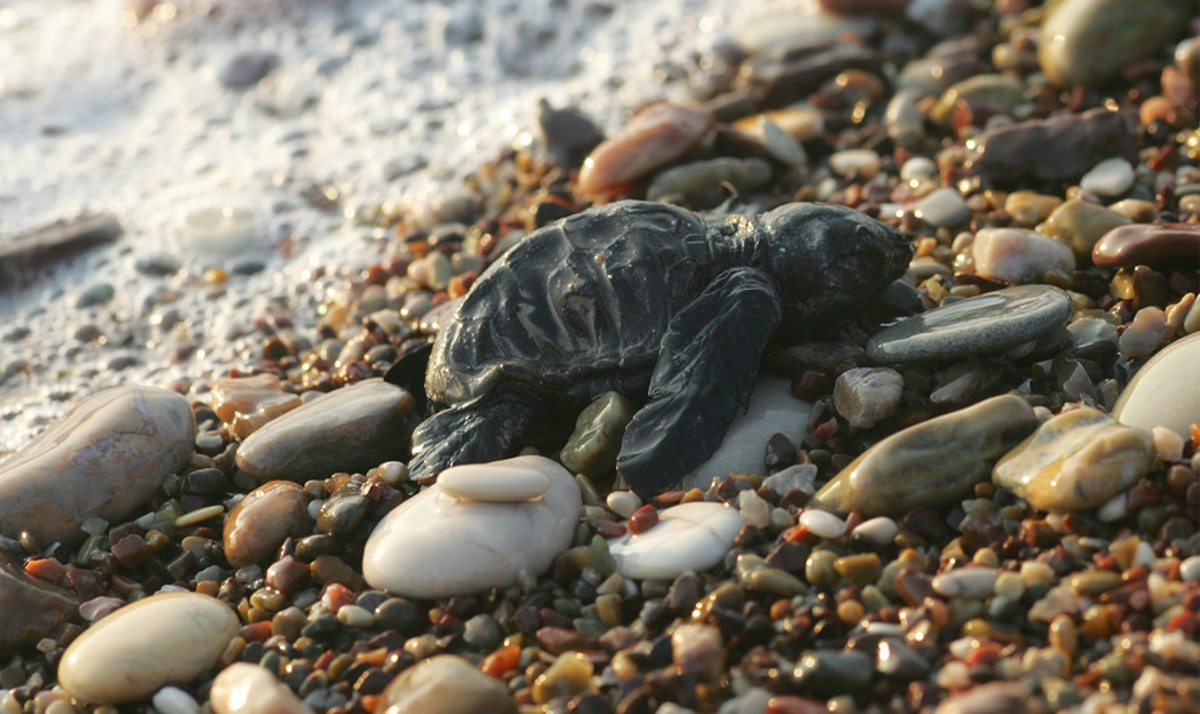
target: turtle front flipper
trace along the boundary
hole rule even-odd
[[[627,484],[642,497],[652,496],[673,486],[714,452],[740,407],[748,402],[764,347],[781,320],[780,300],[774,281],[760,270],[741,266],[721,273],[702,293],[671,319],[651,379],[647,404],[635,414],[624,435],[617,468]]]
[[[532,392],[503,386],[475,400],[448,408],[428,418],[417,427],[412,436],[412,458],[408,465],[410,478],[420,480],[433,476],[450,467],[461,464],[490,462],[514,456],[527,433],[542,400]]]

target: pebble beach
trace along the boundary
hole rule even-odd
[[[131,1],[1,7],[0,138],[0,713],[667,714],[1197,712],[1200,700],[1200,10],[1178,0],[799,0],[759,3],[679,0],[642,9],[618,2],[251,2]],[[434,341],[487,270],[531,233],[591,208],[629,199],[681,205],[713,224],[743,221],[794,201],[848,206],[901,232],[913,247],[906,272],[840,323],[767,348],[750,395],[720,442],[688,444],[705,459],[677,485],[648,499],[633,493],[615,469],[623,436],[647,394],[607,391],[567,416],[555,412],[514,457],[410,478],[413,438],[430,414],[422,389],[400,386],[395,367]]]

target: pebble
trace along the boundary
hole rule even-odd
[[[869,18],[837,15],[824,11],[815,3],[787,3],[771,6],[763,6],[754,11],[749,11],[741,15],[733,25],[731,31],[739,46],[751,54],[759,54],[799,47],[824,45],[838,40],[846,34],[862,38],[868,37],[874,32],[875,22]]]
[[[935,714],[1028,714],[1031,710],[1029,703],[1030,694],[1025,685],[1019,682],[998,681],[975,685],[966,691],[949,697],[936,707]]]
[[[1130,189],[1134,181],[1134,170],[1130,162],[1122,158],[1111,158],[1100,162],[1080,178],[1080,187],[1086,192],[1100,197],[1113,198],[1123,195]]]
[[[854,368],[842,373],[836,380],[833,397],[835,409],[855,428],[869,429],[893,414],[898,410],[904,385],[903,377],[893,369],[884,368]]]
[[[694,487],[706,488],[714,476],[723,478],[732,473],[767,473],[764,445],[775,434],[781,434],[795,444],[799,444],[807,433],[807,420],[813,404],[792,397],[790,380],[781,377],[763,376],[758,379],[745,411],[734,418],[721,443],[710,457],[683,481],[683,489]]]
[[[49,544],[78,534],[81,522],[93,516],[113,523],[130,517],[157,492],[165,477],[181,469],[191,457],[196,424],[186,398],[176,393],[153,388],[124,386],[108,389],[85,398],[23,448],[0,463],[0,534],[15,538],[27,530],[42,544]]]
[[[385,461],[396,459],[407,460],[412,431],[421,418],[413,397],[406,390],[378,379],[369,379],[319,397],[275,419],[252,434],[241,444],[235,456],[238,468],[262,482],[279,479],[303,482],[312,479],[323,479],[336,472],[362,472]]]
[[[1065,0],[1054,6],[1047,14],[1041,28],[1041,40],[1038,44],[1038,61],[1042,70],[1053,84],[1064,87],[1075,85],[1096,88],[1118,75],[1123,70],[1156,51],[1161,45],[1183,34],[1183,21],[1195,8],[1185,11],[1185,4],[1172,0]]]
[[[867,149],[849,149],[836,152],[829,157],[829,167],[835,173],[843,177],[859,180],[869,180],[878,174],[881,168],[881,158],[877,152]]]
[[[1182,581],[1200,582],[1200,555],[1193,555],[1183,560],[1180,565],[1179,574]]]
[[[517,708],[503,683],[485,674],[465,659],[455,655],[441,654],[419,662],[400,673],[382,693],[376,711],[387,714],[517,714]]]
[[[1007,288],[956,302],[904,320],[877,333],[868,342],[866,352],[873,361],[886,364],[905,364],[917,362],[951,362],[975,356],[990,356],[1034,339],[1064,324],[1071,311],[1071,300],[1066,291],[1045,284]]]
[[[760,529],[766,528],[771,523],[771,506],[753,490],[746,490],[738,494],[738,509],[747,525]]]
[[[176,686],[165,686],[152,696],[152,703],[155,709],[161,714],[198,714],[200,708],[197,702],[186,692]]]
[[[1123,424],[1149,431],[1159,426],[1168,428],[1181,435],[1188,436],[1192,424],[1200,423],[1200,334],[1195,334],[1175,341],[1152,357],[1137,373],[1132,381],[1126,386],[1112,412],[1113,416]]]
[[[584,409],[577,418],[574,431],[568,439],[560,454],[561,463],[573,472],[595,477],[607,475],[614,469],[622,438],[636,408],[629,399],[616,392],[607,392],[599,397]]]
[[[250,492],[231,509],[225,520],[223,531],[224,552],[227,562],[236,568],[262,563],[275,554],[286,538],[310,535],[312,523],[307,510],[307,501],[303,488],[292,481],[273,480],[266,483]]]
[[[115,295],[115,287],[108,283],[98,283],[84,290],[76,300],[75,305],[76,309],[82,309],[106,305],[112,300]]]
[[[299,395],[283,391],[278,377],[272,374],[263,374],[247,377],[226,377],[214,381],[211,396],[211,405],[220,420],[230,427],[231,432],[241,440],[272,419],[300,406],[302,402]]]
[[[58,666],[58,681],[73,697],[94,704],[114,704],[143,700],[169,682],[186,683],[216,664],[228,644],[238,632],[239,622],[235,611],[216,598],[190,592],[171,592],[153,595],[121,608],[88,628],[67,647]]]
[[[855,538],[861,538],[877,546],[885,546],[891,543],[899,531],[899,527],[893,519],[882,516],[866,519],[853,529],[852,534]]]
[[[1132,267],[1138,265],[1172,267],[1183,270],[1194,270],[1200,255],[1200,224],[1170,223],[1118,225],[1105,232],[1095,243],[1090,255],[1095,265],[1110,267]]]
[[[846,531],[846,522],[834,514],[817,508],[808,508],[801,513],[798,519],[798,525],[817,537],[825,539],[835,539],[841,537]]]
[[[1008,488],[1039,510],[1051,512],[1077,511],[1098,507],[1120,491],[1128,488],[1147,473],[1155,454],[1151,436],[1147,431],[1122,425],[1107,415],[1087,406],[1063,412],[1041,424],[1031,437],[1015,448],[996,464],[992,479],[997,485]]]
[[[694,623],[686,623],[676,628],[671,637],[673,663],[683,675],[696,677],[700,682],[715,682],[719,680],[723,671],[727,654],[724,645],[721,630],[713,625]]]
[[[1024,283],[1038,280],[1047,274],[1055,271],[1069,273],[1075,269],[1075,259],[1070,248],[1056,241],[1026,229],[1014,228],[985,228],[978,231],[972,245],[972,253],[976,272],[981,276],[1009,283]]]
[[[1062,199],[1055,196],[1043,194],[1028,190],[1020,190],[1009,193],[1005,199],[1004,210],[1016,226],[1021,227],[1031,228],[1043,222],[1063,203]]]
[[[604,138],[603,133],[589,117],[578,110],[570,107],[558,109],[553,108],[545,98],[539,100],[537,118],[546,153],[557,165],[569,168],[578,168],[586,157]]]
[[[235,90],[244,90],[254,86],[276,68],[280,62],[279,56],[273,52],[267,51],[255,50],[241,53],[234,57],[221,71],[219,75],[220,82],[227,88]]]
[[[818,473],[818,468],[813,464],[795,464],[779,471],[763,480],[763,487],[768,488],[776,494],[781,496],[795,490],[811,495],[815,492],[814,484]]]
[[[983,178],[997,182],[1025,182],[1039,180],[1055,182],[1076,180],[1104,158],[1132,156],[1137,135],[1134,125],[1118,112],[1098,108],[1076,115],[1067,115],[1041,120],[1030,120],[990,130],[969,141],[970,156],[967,167]]]
[[[961,225],[970,218],[970,210],[966,202],[955,188],[941,188],[933,191],[910,206],[914,216],[921,219],[928,225],[936,227],[949,227]]]
[[[718,503],[697,501],[678,505],[661,511],[657,525],[638,535],[628,533],[609,542],[609,551],[617,565],[617,572],[627,578],[641,579],[672,580],[687,571],[703,571],[720,562],[732,546],[743,525],[743,520],[738,511]]]
[[[972,105],[984,105],[1007,114],[1023,100],[1024,88],[1020,81],[1009,76],[998,74],[979,74],[956,83],[947,89],[930,111],[930,119],[938,124],[949,125],[957,106],[962,102]]]
[[[715,159],[689,163],[663,171],[657,174],[646,191],[646,200],[704,207],[718,203],[732,191],[735,195],[746,193],[763,186],[770,180],[772,172],[770,164],[762,159],[753,157],[744,159],[732,157],[720,157]]]
[[[866,691],[869,687],[873,675],[874,665],[874,658],[862,652],[852,650],[843,652],[829,651],[810,652],[801,657],[793,672],[793,678],[800,689],[822,698],[827,698]]]
[[[811,504],[841,512],[861,511],[864,516],[898,516],[915,507],[939,508],[969,496],[977,483],[985,479],[991,470],[992,463],[1033,431],[1038,423],[1032,409],[1021,397],[1002,395],[985,400],[973,406],[933,418],[893,434],[874,445],[843,469],[814,496]]]
[[[554,462],[539,456],[523,456],[492,463],[464,467],[502,478],[516,468],[537,472],[550,480],[550,488],[536,501],[506,502],[462,501],[447,495],[437,483],[386,514],[367,540],[363,555],[363,574],[370,586],[406,597],[431,598],[470,594],[517,584],[521,577],[536,576],[545,571],[557,555],[569,547],[582,506],[580,490],[571,474]]]
[[[583,163],[576,186],[580,193],[591,196],[615,194],[647,174],[679,157],[693,147],[712,129],[714,122],[712,115],[702,109],[660,101],[642,110],[614,135],[597,146]]]
[[[1094,258],[1094,247],[1106,233],[1116,228],[1130,223],[1131,219],[1125,215],[1079,198],[1074,198],[1067,201],[1053,211],[1039,229],[1041,233],[1057,240],[1070,247],[1079,263],[1085,264]]]
[[[934,577],[931,583],[932,588],[940,595],[947,598],[982,599],[992,596],[998,572],[995,568],[985,567],[966,567],[942,573]]]
[[[440,473],[437,482],[444,494],[461,501],[473,501],[503,503],[515,503],[533,500],[540,497],[550,489],[552,480],[548,473],[531,469],[521,461],[510,465],[503,462],[495,462],[487,469],[480,469],[472,465],[455,466]]]
[[[60,623],[74,614],[79,603],[71,595],[39,579],[32,578],[6,555],[0,555],[0,603],[3,603],[4,616],[0,618],[0,651],[13,652],[21,648],[32,647],[42,638],[50,634]]]
[[[1133,319],[1119,337],[1118,347],[1121,354],[1133,358],[1144,358],[1150,356],[1156,351],[1167,332],[1168,327],[1165,313],[1160,308],[1153,306],[1142,308],[1135,313]]]
[[[214,714],[239,714],[251,712],[258,714],[310,714],[313,710],[297,697],[290,688],[263,666],[242,662],[237,662],[222,670],[213,681],[208,697]]]
[[[611,511],[622,518],[630,518],[643,504],[642,500],[636,494],[631,491],[620,490],[609,493],[606,499],[606,504]]]
[[[1184,441],[1183,437],[1175,432],[1159,425],[1152,430],[1152,437],[1158,458],[1165,463],[1169,463],[1181,461],[1183,457]]]
[[[594,667],[586,655],[576,651],[568,651],[562,653],[534,682],[531,688],[531,693],[535,703],[544,704],[555,698],[570,698],[586,692],[594,692],[596,688],[592,682]]]

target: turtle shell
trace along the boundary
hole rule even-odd
[[[577,214],[533,232],[483,273],[435,340],[426,377],[426,391],[432,402],[444,405],[459,404],[490,393],[500,381],[582,400],[648,376],[660,351],[661,340],[673,315],[691,301],[710,279],[711,252],[704,221],[687,210],[658,203],[625,201]]]

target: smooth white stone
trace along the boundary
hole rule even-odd
[[[893,519],[885,516],[879,516],[862,522],[853,530],[852,534],[865,539],[877,545],[888,545],[899,532],[899,527]]]
[[[1157,426],[1163,426],[1181,435],[1189,435],[1191,424],[1200,422],[1200,332],[1176,341],[1159,352],[1142,367],[1122,393],[1112,413],[1117,420],[1124,424],[1150,430]]]
[[[765,457],[766,443],[775,432],[782,434],[798,445],[805,435],[808,417],[813,404],[791,396],[789,379],[778,377],[760,377],[751,396],[746,411],[736,416],[716,451],[690,475],[683,480],[682,488],[707,488],[713,477],[723,478],[734,472],[766,473]]]
[[[624,518],[629,518],[639,508],[643,505],[642,500],[636,494],[631,491],[612,491],[606,498],[606,504],[612,512]]]
[[[166,686],[155,693],[152,699],[153,706],[161,714],[196,714],[199,710],[199,704],[187,693],[176,686]]]
[[[938,172],[936,164],[933,160],[920,156],[914,156],[906,161],[901,168],[900,173],[901,178],[906,181],[912,181],[937,175]]]
[[[68,646],[59,664],[58,681],[75,698],[94,704],[114,704],[145,699],[169,682],[185,683],[216,663],[227,645],[238,632],[238,618],[230,607],[215,598],[191,592],[175,592],[154,595],[121,608],[94,624]]]
[[[617,565],[617,571],[626,578],[672,580],[687,571],[703,571],[717,564],[730,549],[743,524],[742,518],[738,511],[718,503],[697,501],[678,505],[661,511],[657,525],[638,535],[627,534],[609,542],[609,551]]]
[[[1085,192],[1104,197],[1114,197],[1122,195],[1127,192],[1134,182],[1134,173],[1133,166],[1126,160],[1122,158],[1109,158],[1100,162],[1085,174],[1080,181],[1080,186]]]
[[[311,714],[312,710],[295,695],[291,689],[264,667],[254,664],[239,662],[231,665],[220,672],[215,679],[210,690],[210,704],[215,714]]]
[[[738,508],[746,524],[761,529],[768,526],[771,518],[769,504],[753,490],[741,491],[738,497]]]
[[[1179,571],[1180,579],[1184,581],[1200,581],[1200,555],[1193,555],[1182,561]]]
[[[362,628],[369,627],[374,624],[374,615],[366,609],[357,605],[345,605],[337,611],[336,617],[339,622],[349,627],[357,627]]]
[[[967,567],[937,575],[932,579],[931,586],[936,593],[948,598],[982,599],[992,595],[997,575],[997,569],[988,567]]]
[[[866,17],[841,16],[823,11],[817,0],[800,0],[786,3],[765,3],[756,8],[750,6],[745,13],[740,13],[733,23],[731,31],[739,46],[752,55],[790,47],[814,45],[837,41],[845,35],[854,35],[865,39],[873,33],[876,24],[873,19]]]
[[[497,477],[519,468],[537,472],[549,478],[550,488],[537,500],[513,502],[461,501],[445,494],[437,483],[390,512],[376,527],[366,543],[363,558],[363,574],[369,585],[398,595],[428,599],[481,592],[490,588],[516,585],[521,574],[536,576],[545,571],[557,555],[569,547],[582,506],[581,492],[572,475],[560,465],[542,456],[523,456],[473,467],[483,471],[498,469]]]
[[[437,483],[445,494],[461,500],[492,502],[515,502],[528,501],[542,496],[550,487],[550,477],[539,471],[532,471],[518,464],[510,466],[497,462],[484,469],[480,469],[474,464],[456,466],[445,470],[438,477]]]
[[[1068,273],[1075,269],[1075,258],[1070,248],[1059,242],[1025,229],[1011,228],[990,228],[978,230],[971,249],[978,275],[1013,283],[1029,282],[1039,279],[1047,272],[1058,270]]]
[[[872,178],[879,173],[881,166],[881,158],[877,152],[866,149],[849,149],[836,152],[828,158],[830,170],[843,177],[856,177],[866,180]]]
[[[838,538],[846,532],[846,525],[843,520],[830,512],[815,508],[808,508],[801,513],[798,520],[798,525],[804,528],[810,533],[822,538],[829,539]]]
[[[1161,426],[1156,426],[1151,431],[1154,444],[1159,459],[1167,463],[1182,461],[1183,451],[1185,443],[1183,437],[1172,430]]]
[[[970,210],[966,202],[956,189],[946,187],[935,190],[919,200],[913,203],[911,207],[915,216],[931,226],[940,227],[946,227],[964,224],[970,217]]]

